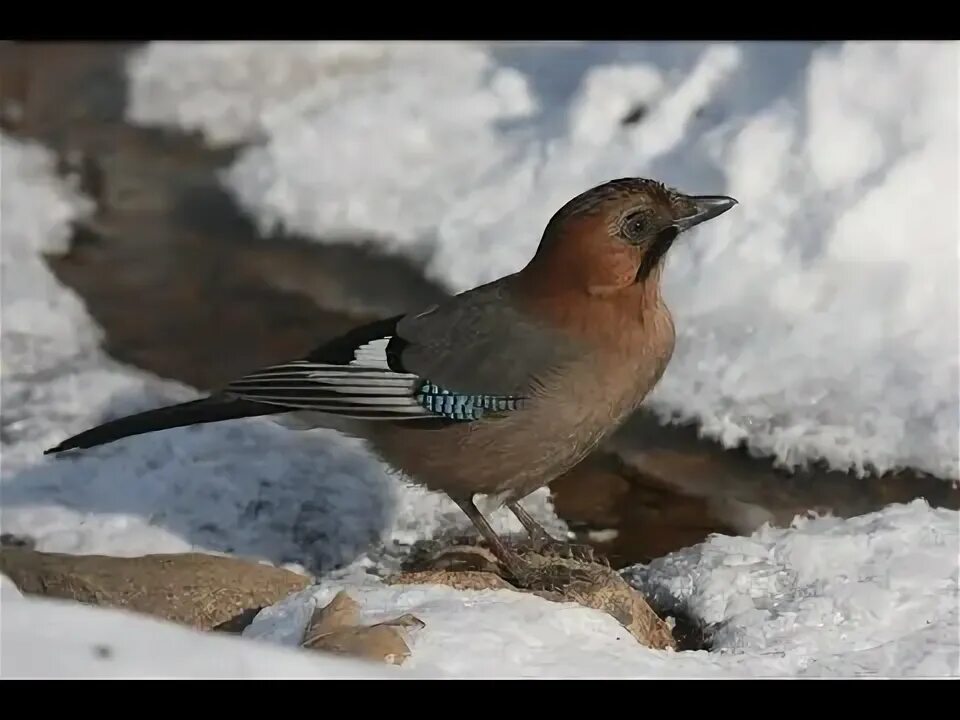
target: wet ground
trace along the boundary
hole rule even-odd
[[[0,45],[0,121],[5,132],[41,141],[58,152],[63,171],[79,174],[85,191],[99,202],[98,214],[76,230],[71,252],[48,260],[58,278],[83,296],[93,317],[106,331],[105,349],[119,360],[207,390],[251,369],[295,356],[359,322],[429,303],[444,293],[405,261],[380,255],[373,247],[319,244],[291,236],[263,238],[217,182],[216,172],[230,164],[236,149],[211,151],[194,135],[133,127],[124,122],[125,90],[123,59],[130,46],[119,44],[4,45]],[[553,484],[557,510],[580,535],[604,550],[616,566],[645,560],[697,542],[712,532],[747,533],[766,521],[781,524],[810,509],[848,517],[921,496],[934,505],[960,508],[960,490],[948,482],[909,471],[866,480],[818,469],[792,475],[776,470],[770,462],[699,439],[694,428],[663,427],[641,412],[612,443]]]

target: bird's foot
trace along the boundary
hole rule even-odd
[[[517,588],[534,592],[561,593],[570,583],[578,581],[590,581],[590,571],[584,565],[599,564],[609,566],[604,559],[599,559],[592,547],[562,542],[551,538],[549,541],[541,541],[528,546],[535,557],[530,557],[523,549],[517,548],[518,552],[505,547],[499,548],[495,554],[501,569],[500,575]]]
[[[532,550],[537,553],[547,558],[557,558],[571,560],[577,562],[592,564],[608,564],[604,558],[596,553],[595,549],[591,545],[564,542],[551,538],[546,539],[538,539],[532,543]]]
[[[513,579],[513,583],[519,588],[534,592],[545,592],[550,593],[561,592],[574,581],[589,581],[589,576],[584,570],[564,564],[546,564],[537,566],[529,565],[517,574]]]

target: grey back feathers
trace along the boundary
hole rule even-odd
[[[514,275],[468,291],[426,313],[406,316],[397,323],[397,333],[406,343],[399,351],[399,359],[404,368],[457,393],[498,395],[504,397],[529,395],[542,378],[581,355],[569,337],[521,310],[511,295],[510,283]]]

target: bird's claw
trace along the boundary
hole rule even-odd
[[[554,564],[536,567],[529,567],[515,575],[514,584],[523,589],[535,592],[561,592],[574,581],[590,580],[583,570],[560,564]]]
[[[590,564],[599,563],[600,559],[593,547],[589,545],[563,542],[551,539],[534,544],[533,550],[544,557],[560,558]]]

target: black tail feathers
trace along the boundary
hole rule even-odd
[[[58,445],[45,451],[44,455],[74,449],[85,449],[112,442],[126,437],[179,427],[227,420],[266,415],[284,412],[283,408],[220,396],[211,397],[146,411],[114,420],[88,430],[65,440]]]

